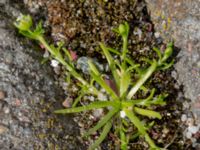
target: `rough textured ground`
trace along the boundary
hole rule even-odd
[[[53,1],[47,0],[24,0],[25,5],[15,0],[2,0],[0,3],[0,61],[0,149],[14,149],[18,150],[25,149],[67,149],[87,149],[82,147],[78,138],[78,126],[72,121],[71,117],[61,116],[54,116],[51,112],[57,108],[61,108],[62,98],[62,92],[54,82],[51,69],[46,66],[39,64],[42,54],[33,50],[28,42],[23,38],[17,37],[12,24],[13,20],[18,16],[20,12],[28,12],[23,8],[27,6],[36,20],[41,19],[46,20],[45,25],[47,29],[55,41],[64,40],[66,44],[67,48],[77,51],[78,55],[96,57],[103,61],[98,52],[98,42],[103,41],[108,44],[121,46],[116,44],[120,42],[110,30],[125,20],[129,22],[131,26],[131,34],[129,42],[130,46],[131,54],[134,57],[142,55],[147,56],[151,53],[152,46],[165,47],[164,40],[169,41],[173,38],[175,39],[175,45],[181,49],[178,54],[175,66],[176,71],[172,71],[172,76],[179,81],[179,86],[169,75],[170,71],[166,73],[155,75],[153,84],[162,91],[163,90],[168,92],[172,95],[169,99],[169,104],[161,110],[164,122],[159,122],[151,131],[152,136],[163,146],[172,141],[175,142],[168,149],[178,149],[183,150],[198,149],[199,132],[192,134],[188,131],[193,131],[200,126],[196,126],[198,120],[194,120],[193,115],[189,109],[190,105],[198,118],[200,104],[199,95],[199,70],[200,66],[199,59],[199,46],[198,15],[200,2],[191,0],[184,3],[178,0],[174,1],[151,0],[146,0],[156,31],[154,29],[146,10],[146,4],[142,1],[135,6],[135,1],[120,0],[115,2],[111,1],[106,2],[89,0],[73,0],[65,1],[57,0]],[[141,146],[143,141],[130,143],[139,149],[145,149]],[[192,104],[187,102],[183,95],[192,100]],[[102,149],[107,149],[107,141],[102,145]],[[182,94],[180,86],[183,85],[184,95]],[[185,109],[185,114],[181,114],[183,109]],[[80,126],[83,120],[79,118]],[[174,103],[175,99],[180,102]],[[22,45],[29,45],[27,48]],[[183,102],[183,107],[179,104]],[[192,149],[191,142],[194,146]]]
[[[82,149],[76,136],[78,133],[78,129],[76,125],[72,120],[71,117],[55,117],[52,112],[58,107],[63,97],[53,79],[52,72],[48,66],[41,65],[40,62],[41,55],[35,52],[32,48],[22,46],[26,43],[29,44],[18,37],[16,37],[16,33],[12,23],[15,18],[15,15],[18,16],[22,7],[18,3],[14,3],[14,1],[1,1],[0,4],[0,150],[22,150],[45,149],[64,149],[66,146],[69,149]]]

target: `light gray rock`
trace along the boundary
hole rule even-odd
[[[184,95],[191,100],[191,108],[197,118],[197,122],[200,122],[200,68],[198,64],[200,64],[200,25],[199,27],[200,21],[200,0],[193,1],[195,0],[187,0],[183,1],[177,0],[146,0],[147,4],[148,11],[150,12],[151,18],[155,26],[156,31],[160,33],[165,42],[173,40],[175,41],[175,46],[180,49],[177,56],[177,61],[174,66],[176,71],[177,71],[177,75],[176,79],[177,79],[180,85],[183,85]]]
[[[14,18],[21,12],[19,11],[24,11],[21,6],[24,3],[10,0],[5,1],[0,0],[0,5],[0,81],[0,93],[0,100],[0,150],[23,150],[46,149],[51,149],[56,146],[61,149],[65,149],[68,145],[72,145],[70,149],[83,149],[78,139],[78,127],[73,121],[71,117],[67,117],[55,116],[52,112],[56,109],[61,108],[61,106],[62,92],[55,84],[53,78],[53,72],[49,65],[41,65],[39,60],[43,55],[37,52],[36,52],[30,44],[25,39],[21,37],[15,32],[16,30],[13,25]],[[73,139],[69,140],[64,139],[66,135],[71,135]]]

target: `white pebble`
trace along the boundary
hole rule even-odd
[[[10,109],[8,107],[4,107],[3,109],[5,114],[6,114],[10,113]]]
[[[188,129],[188,131],[192,133],[193,134],[197,133],[199,131],[199,127],[197,126],[189,126]]]
[[[53,67],[57,67],[59,63],[57,60],[51,60],[51,66]]]
[[[155,32],[154,34],[156,38],[159,38],[160,37],[160,33],[159,32]]]
[[[98,96],[98,100],[103,101],[107,100],[107,96],[105,94],[101,93],[99,93]]]
[[[125,118],[126,115],[124,111],[120,111],[120,116],[121,118]]]
[[[192,137],[192,133],[188,131],[187,133],[186,131],[186,138],[190,139]]]
[[[93,111],[93,116],[96,118],[100,118],[101,117],[103,113],[103,109],[97,109]]]
[[[49,56],[49,51],[48,53],[47,49],[43,55],[44,58],[48,58]]]
[[[183,114],[181,117],[181,121],[184,122],[187,120],[187,115]]]
[[[90,96],[89,99],[90,101],[94,101],[96,99],[92,96]]]

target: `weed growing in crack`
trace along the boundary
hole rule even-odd
[[[127,150],[128,148],[129,140],[134,136],[142,136],[149,145],[150,149],[158,150],[160,149],[151,138],[148,133],[148,129],[153,126],[153,122],[146,124],[140,120],[140,116],[145,116],[151,118],[161,119],[162,117],[159,112],[152,110],[151,109],[153,105],[159,105],[163,106],[167,103],[163,100],[168,96],[165,92],[155,96],[156,89],[148,89],[150,92],[149,96],[143,99],[136,99],[135,96],[138,91],[146,89],[145,82],[157,71],[167,69],[173,65],[173,60],[169,64],[167,61],[171,55],[173,50],[173,44],[170,43],[163,54],[156,48],[152,49],[158,54],[158,60],[154,59],[152,60],[145,58],[142,60],[150,65],[146,68],[142,68],[140,64],[136,64],[127,54],[128,50],[127,48],[128,42],[129,27],[128,23],[120,24],[118,28],[114,29],[115,32],[122,37],[123,42],[121,51],[108,47],[101,42],[99,47],[103,50],[103,54],[106,58],[114,81],[113,83],[115,88],[111,88],[106,81],[105,76],[97,68],[91,59],[88,62],[90,73],[90,79],[86,79],[79,73],[77,71],[74,65],[69,51],[63,47],[63,43],[59,43],[57,47],[47,42],[44,38],[44,31],[40,22],[33,31],[32,29],[32,18],[28,15],[22,15],[16,20],[15,25],[21,34],[29,38],[37,41],[44,46],[46,50],[48,50],[51,55],[51,57],[64,66],[69,73],[76,79],[78,80],[81,88],[82,94],[75,99],[71,108],[57,110],[53,113],[60,114],[77,113],[94,109],[104,108],[107,114],[101,118],[97,124],[83,135],[86,137],[96,132],[97,130],[101,132],[99,138],[88,148],[91,150],[97,148],[107,136],[111,129],[116,131],[113,132],[119,137],[122,150]],[[105,100],[97,99],[89,104],[82,106],[77,106],[81,98],[85,94],[89,94],[98,97],[98,94],[101,93],[95,85],[97,82],[106,92],[110,100]],[[136,127],[138,131],[130,134],[126,129],[131,123]],[[120,59],[114,59],[111,55],[118,55]],[[137,79],[136,83],[132,79]]]

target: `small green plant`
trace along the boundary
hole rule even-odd
[[[114,133],[119,137],[122,150],[127,150],[129,141],[133,136],[140,136],[144,137],[150,148],[156,150],[161,149],[154,142],[148,134],[148,130],[154,123],[146,124],[140,120],[139,116],[145,116],[145,117],[161,119],[162,118],[159,112],[151,110],[151,105],[159,105],[163,106],[167,103],[163,100],[168,96],[164,93],[155,96],[155,89],[152,89],[148,97],[143,99],[135,99],[135,96],[139,90],[146,90],[145,83],[155,71],[167,69],[174,64],[172,60],[169,64],[167,61],[171,55],[173,50],[173,44],[171,43],[168,45],[164,53],[162,54],[159,49],[155,48],[154,49],[158,56],[158,60],[154,59],[150,60],[146,58],[142,60],[148,64],[149,64],[147,68],[142,68],[140,64],[136,64],[127,54],[128,50],[127,48],[128,42],[129,27],[128,23],[120,24],[118,28],[113,30],[122,37],[123,44],[121,51],[108,47],[101,43],[100,46],[107,60],[116,89],[115,91],[105,82],[105,75],[99,72],[99,71],[91,59],[88,62],[91,78],[87,80],[83,78],[81,74],[77,72],[68,50],[63,47],[63,43],[61,43],[56,47],[47,43],[44,38],[44,31],[40,22],[33,31],[32,26],[32,20],[30,16],[22,15],[16,20],[15,25],[21,34],[29,38],[37,41],[45,47],[50,52],[51,56],[64,66],[68,72],[76,79],[79,81],[81,89],[81,94],[74,102],[71,108],[56,110],[55,113],[60,114],[76,113],[89,110],[103,108],[107,114],[99,120],[97,124],[83,135],[87,137],[97,131],[101,131],[99,138],[88,148],[91,150],[97,148],[106,137],[111,129],[115,130]],[[105,100],[97,99],[96,101],[84,106],[77,106],[81,98],[85,94],[90,94],[96,96],[101,92],[93,85],[97,82],[107,93],[109,100]],[[127,126],[131,126],[131,122],[138,130],[135,134],[131,135],[126,129]],[[118,56],[119,60],[113,58],[111,54]]]

